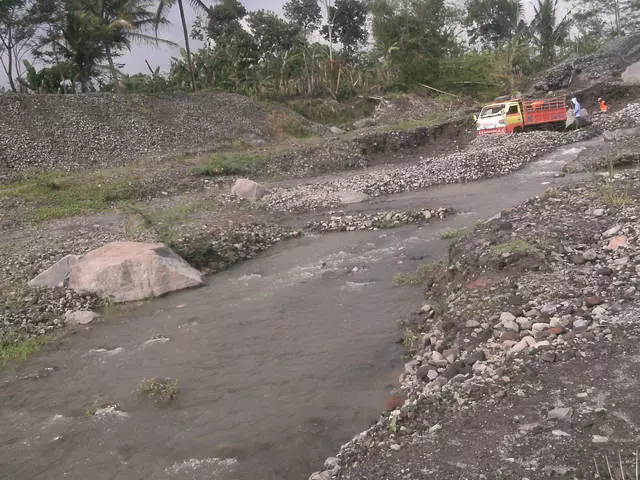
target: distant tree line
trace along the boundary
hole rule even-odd
[[[0,0],[0,62],[12,91],[61,92],[115,91],[146,92],[173,90],[213,90],[238,92],[258,97],[327,96],[342,100],[363,92],[413,89],[425,85],[459,94],[480,97],[513,91],[522,77],[548,67],[569,56],[594,52],[607,40],[637,31],[640,24],[640,0],[575,0],[565,9],[559,9],[558,0],[535,0],[533,17],[525,18],[522,0],[466,0],[464,7],[442,0],[289,0],[283,5],[284,17],[265,10],[249,11],[237,0]],[[179,8],[185,41],[179,57],[171,59],[170,71],[164,74],[147,63],[140,74],[123,75],[121,59],[137,41],[152,45],[173,44],[159,37],[169,9]],[[193,25],[188,25],[183,14],[186,3],[200,14]],[[205,46],[191,52],[190,40],[200,40]]]

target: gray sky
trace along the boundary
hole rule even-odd
[[[162,72],[168,70],[171,57],[179,57],[179,48],[167,46],[149,47],[151,46],[134,45],[130,54],[126,54],[121,57],[120,61],[125,64],[124,71],[128,73],[136,73],[142,71],[148,73],[148,70],[145,64],[145,59],[149,62],[154,69],[159,66]],[[178,6],[176,5],[172,10],[168,16],[171,25],[168,26],[160,32],[159,36],[177,43],[184,48],[184,38],[181,26]],[[241,3],[250,11],[262,9],[270,10],[282,15],[282,5],[288,0],[241,0]],[[185,5],[187,21],[187,25],[190,30],[196,15],[189,6]],[[190,45],[194,51],[201,46],[200,43],[190,40]],[[187,5],[190,2],[184,1]]]

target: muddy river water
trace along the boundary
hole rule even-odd
[[[441,230],[466,227],[557,184],[573,181],[580,177],[554,178],[564,163],[577,155],[584,144],[563,149],[509,176],[486,181],[433,188],[429,190],[379,199],[357,208],[374,210],[450,206],[460,214],[424,227],[410,226],[384,231],[309,236],[282,243],[257,258],[208,279],[206,287],[176,294],[109,315],[106,321],[69,335],[28,361],[0,370],[0,479],[42,479],[115,480],[144,479],[303,480],[353,435],[368,427],[382,409],[402,367],[402,350],[396,342],[402,335],[397,323],[419,307],[423,296],[419,288],[393,287],[393,273],[407,271],[445,256],[448,243],[440,239]],[[149,377],[172,377],[179,380],[176,401],[165,407],[156,407],[137,393],[139,382]],[[99,415],[87,415],[90,408],[117,401],[119,409],[103,409]]]

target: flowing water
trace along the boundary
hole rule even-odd
[[[402,367],[398,322],[419,308],[423,293],[417,288],[393,287],[392,275],[442,258],[449,244],[438,236],[445,229],[467,227],[552,186],[573,181],[581,177],[553,178],[563,165],[591,143],[560,150],[514,174],[500,178],[377,199],[363,208],[372,210],[451,206],[460,213],[442,222],[383,231],[310,236],[282,243],[255,259],[211,277],[205,287],[175,294],[110,314],[105,321],[69,335],[26,362],[0,369],[0,479],[70,479],[113,480],[146,479],[303,480],[342,444],[375,420]],[[139,382],[148,377],[178,378],[178,392],[174,403],[158,408],[137,393]],[[89,410],[115,401],[120,408],[103,408],[94,416]]]

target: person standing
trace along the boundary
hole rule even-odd
[[[602,114],[607,113],[608,109],[608,105],[605,100],[601,97],[599,97],[598,100],[600,111]]]
[[[581,106],[577,98],[575,96],[571,98],[571,102],[573,106],[574,110],[574,114],[575,124],[576,128],[580,128],[582,125],[582,111]]]

